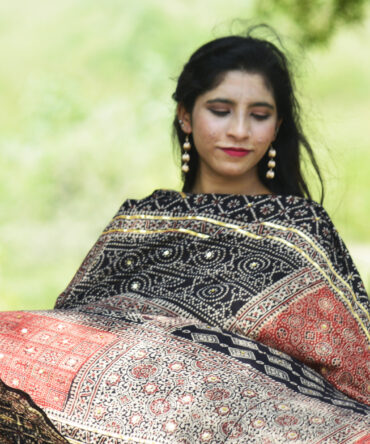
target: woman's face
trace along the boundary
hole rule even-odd
[[[184,123],[182,128],[185,133],[192,133],[195,147],[199,155],[199,168],[193,192],[210,192],[256,194],[270,192],[260,181],[257,172],[257,165],[268,149],[275,137],[279,124],[275,100],[271,91],[266,85],[263,77],[259,74],[240,71],[230,71],[225,74],[222,82],[215,88],[199,96],[196,101],[192,113],[187,113],[183,108],[179,107],[179,117]]]

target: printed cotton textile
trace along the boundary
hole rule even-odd
[[[126,201],[90,252],[66,291],[58,298],[55,310],[40,312],[14,312],[0,314],[0,377],[9,385],[24,390],[42,407],[60,433],[74,443],[110,442],[177,443],[284,443],[288,442],[323,443],[364,443],[370,440],[367,402],[369,402],[367,363],[368,332],[367,297],[364,287],[343,244],[322,207],[303,198],[274,196],[184,195],[171,191],[157,191],[146,199]]]

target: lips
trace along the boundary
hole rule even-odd
[[[233,147],[229,148],[222,148],[220,149],[228,155],[234,157],[243,157],[249,154],[250,152],[251,151],[246,149],[240,148],[236,148]]]

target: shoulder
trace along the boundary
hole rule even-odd
[[[301,219],[302,217],[318,219],[330,220],[330,218],[322,205],[310,199],[297,196],[287,195],[281,195],[277,196],[270,196],[272,202],[276,202],[277,206],[279,206],[284,209],[288,219],[292,219],[297,220]],[[280,214],[284,214],[281,211]]]
[[[331,250],[337,241],[337,232],[328,214],[322,205],[312,200],[296,196],[273,195],[268,198],[256,202],[254,209],[258,222],[265,224],[272,224],[288,230],[298,232],[309,237],[327,250]]]
[[[315,243],[321,247],[335,269],[354,290],[359,300],[366,307],[368,307],[368,296],[365,287],[348,249],[323,206],[311,200],[302,198],[297,198],[298,206],[293,208],[291,215],[291,223],[295,226],[297,230],[309,236]],[[304,210],[301,215],[299,208],[299,203]]]
[[[254,201],[252,206],[258,222],[269,222],[283,225],[309,232],[313,234],[318,234],[319,228],[326,228],[331,230],[335,230],[332,222],[328,214],[322,205],[312,200],[302,197],[287,195],[273,195],[269,196],[260,196]]]
[[[181,212],[189,210],[186,200],[182,193],[171,190],[156,190],[148,196],[141,199],[128,199],[123,202],[116,215],[117,216],[125,214],[150,214],[159,212],[164,214],[174,212]]]
[[[332,243],[337,238],[338,234],[336,229],[329,215],[323,206],[315,201],[305,198],[293,196],[281,196],[280,199],[286,210],[286,222],[296,227],[296,229],[301,230],[310,234],[318,240],[323,240]]]

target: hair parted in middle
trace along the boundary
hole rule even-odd
[[[301,168],[301,149],[305,149],[319,180],[321,189],[321,203],[324,195],[324,189],[321,174],[312,149],[302,130],[300,111],[300,107],[294,91],[294,85],[287,58],[283,52],[274,44],[267,40],[256,38],[250,35],[257,27],[253,27],[245,37],[236,35],[218,38],[207,43],[194,52],[184,67],[178,79],[176,89],[172,96],[176,103],[183,106],[191,115],[197,98],[204,93],[218,86],[222,81],[227,72],[236,70],[262,75],[267,87],[272,91],[277,108],[278,119],[283,119],[274,143],[274,147],[278,154],[279,161],[276,166],[274,180],[266,179],[266,166],[269,160],[267,152],[258,165],[258,174],[261,181],[273,194],[292,195],[311,198],[309,188],[303,176]],[[189,172],[183,175],[183,192],[191,192],[195,181],[199,162],[199,158],[191,133],[189,139],[193,147],[189,165]],[[174,137],[178,142],[180,150],[184,143],[186,135],[182,130],[176,113],[173,123]]]

